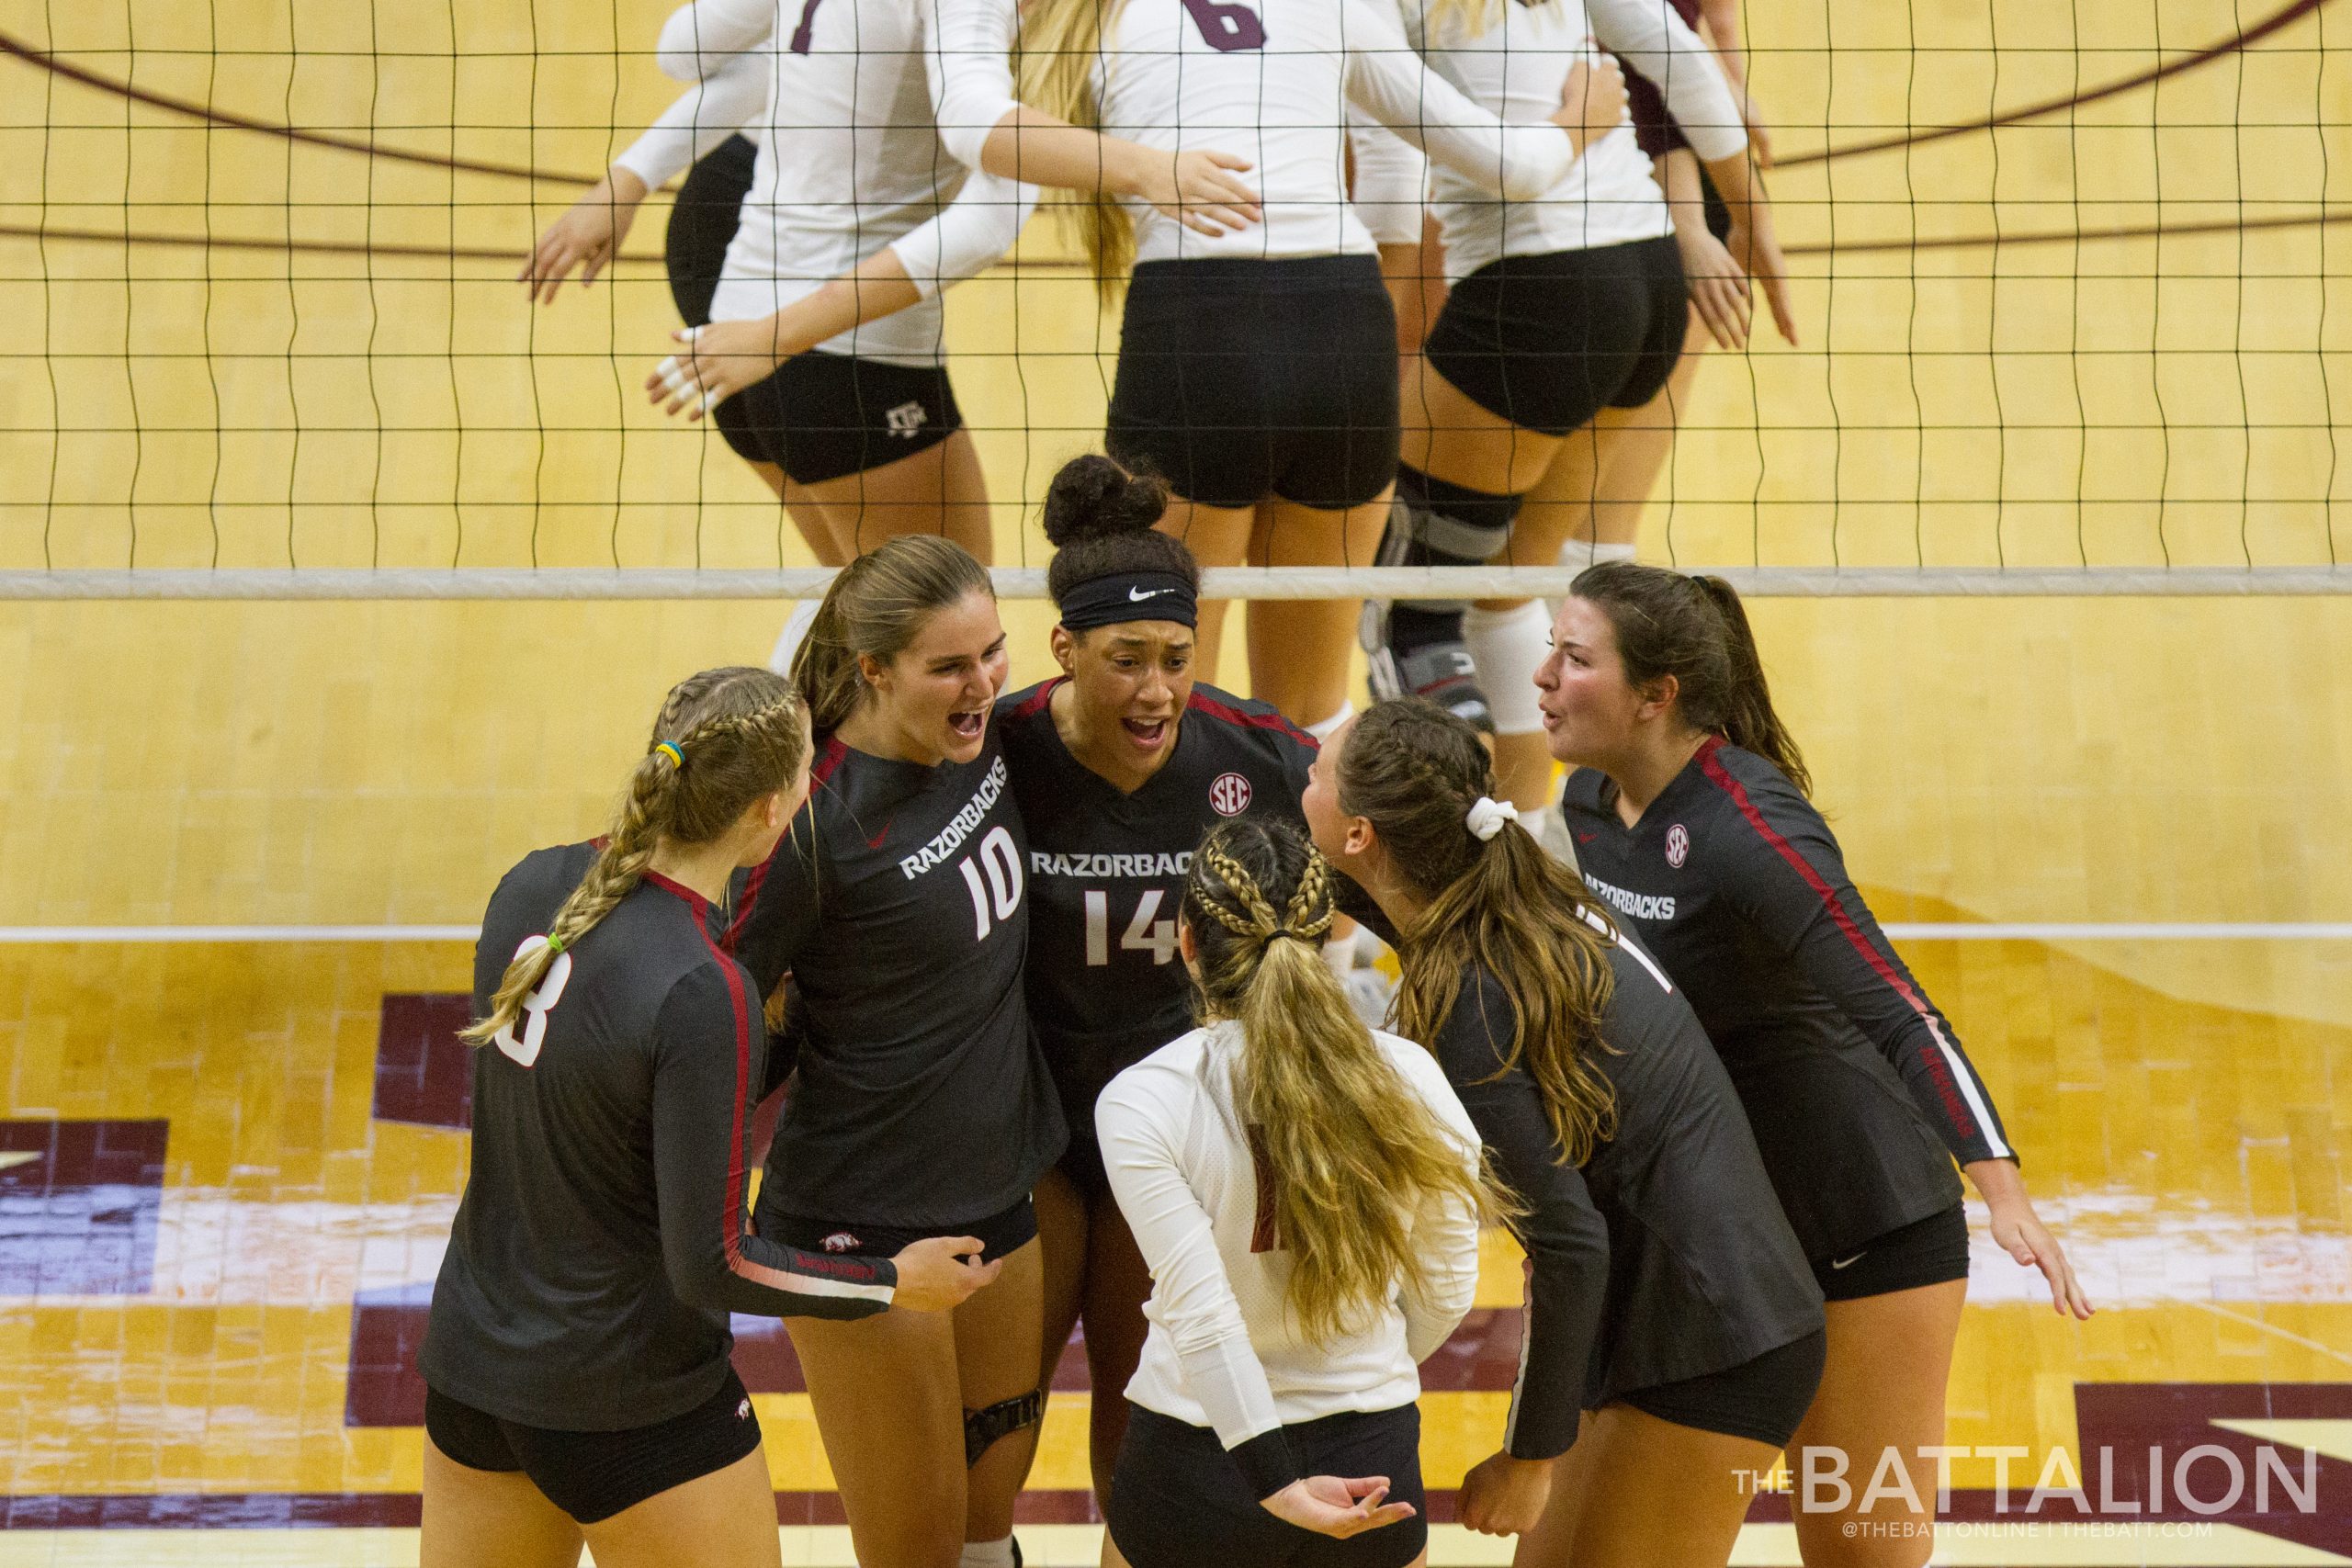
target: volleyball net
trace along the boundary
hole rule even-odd
[[[514,277],[535,238],[676,93],[650,58],[667,0],[470,0],[466,6],[0,2],[0,597],[792,597],[824,581],[780,505],[708,426],[665,420],[640,389],[677,323],[660,256],[669,195],[650,198],[605,277],[535,309]],[[2348,73],[2333,0],[1885,7],[1853,0],[1759,0],[1747,14],[1750,82],[1773,130],[1772,189],[1803,338],[1704,355],[1641,528],[1644,558],[1728,572],[1751,593],[2306,593],[2352,589],[2352,491],[2333,390],[2352,342],[2344,181]],[[1118,326],[1061,231],[1042,213],[1004,263],[948,294],[950,367],[988,479],[1005,591],[1039,593],[1048,552],[1035,516],[1056,467],[1100,443]],[[1439,580],[1368,568],[1216,572],[1210,592],[1246,598],[1558,591],[1566,574],[1540,563]]]

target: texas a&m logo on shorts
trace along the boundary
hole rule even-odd
[[[1228,818],[1237,816],[1247,809],[1252,798],[1252,786],[1244,776],[1237,773],[1228,772],[1219,775],[1212,784],[1209,793],[1210,804],[1219,815]]]

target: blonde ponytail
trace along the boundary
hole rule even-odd
[[[1508,1211],[1508,1199],[1482,1169],[1466,1168],[1461,1145],[1373,1041],[1318,951],[1334,917],[1330,870],[1324,860],[1287,824],[1240,818],[1213,829],[1195,854],[1182,906],[1198,953],[1204,1017],[1237,1022],[1244,1043],[1235,1084],[1235,1106],[1268,1174],[1277,1245],[1293,1257],[1288,1304],[1307,1338],[1323,1344],[1353,1330],[1384,1306],[1399,1278],[1412,1291],[1427,1282],[1408,1229],[1412,1213],[1434,1195],[1457,1195],[1490,1218]]]
[[[1030,0],[1024,7],[1012,54],[1019,100],[1080,127],[1100,130],[1101,109],[1094,81],[1098,64],[1108,65],[1107,37],[1122,0]],[[1115,302],[1136,259],[1134,219],[1114,197],[1099,192],[1062,192],[1057,208],[1062,222],[1074,233],[1094,273],[1099,299],[1106,307]]]
[[[677,685],[666,697],[647,753],[636,764],[600,853],[551,921],[546,942],[529,946],[508,964],[487,1016],[459,1034],[478,1045],[513,1026],[558,955],[579,943],[639,884],[662,842],[707,843],[723,835],[759,797],[789,787],[808,756],[808,728],[800,697],[785,681],[764,669],[733,667],[702,671]]]

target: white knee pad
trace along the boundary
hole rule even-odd
[[[1588,539],[1573,538],[1565,542],[1558,551],[1557,561],[1560,566],[1580,571],[1591,566],[1606,562],[1634,559],[1637,547],[1632,543],[1595,543]]]
[[[1548,655],[1551,616],[1542,602],[1530,602],[1514,609],[1498,611],[1470,607],[1464,615],[1463,631],[1498,734],[1529,734],[1542,730],[1542,718],[1532,681],[1538,668]]]

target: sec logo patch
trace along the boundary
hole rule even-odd
[[[1250,782],[1241,774],[1228,772],[1218,776],[1210,786],[1209,798],[1213,808],[1222,817],[1232,818],[1246,810],[1251,802],[1253,792]]]
[[[1690,849],[1690,837],[1683,824],[1677,823],[1670,826],[1665,840],[1665,857],[1670,866],[1679,869],[1686,863]]]

